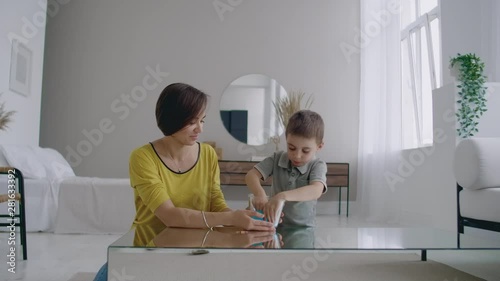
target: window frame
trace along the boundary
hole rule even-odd
[[[403,149],[419,148],[430,144],[423,141],[423,113],[422,104],[423,96],[421,89],[418,93],[417,88],[423,89],[422,74],[419,78],[416,73],[423,73],[422,58],[422,40],[421,36],[422,30],[425,30],[428,59],[431,88],[433,90],[442,85],[442,81],[437,81],[436,70],[436,55],[434,54],[431,24],[434,20],[438,20],[439,26],[439,37],[441,33],[440,0],[437,2],[437,6],[420,16],[420,0],[415,0],[415,20],[409,23],[406,27],[401,30],[401,47],[403,50],[405,44],[408,52],[407,56],[401,58],[403,67],[403,60],[409,63],[409,70],[411,89],[413,104],[414,123],[412,127],[416,130],[416,147],[413,140],[412,145],[407,145],[404,140],[405,130],[405,125],[402,121],[402,129]],[[403,112],[407,106],[402,103],[401,105]],[[437,51],[441,51],[441,41]],[[404,73],[402,68],[401,75]],[[413,37],[415,34],[415,40]],[[402,82],[404,81],[402,76]],[[400,92],[403,94],[403,90]]]

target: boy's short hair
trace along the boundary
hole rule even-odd
[[[306,138],[315,138],[318,144],[322,143],[324,135],[324,123],[322,117],[317,113],[313,111],[309,110],[301,110],[294,113],[290,118],[288,122],[286,129],[286,136],[290,135],[289,134]]]
[[[165,136],[172,135],[183,128],[196,117],[202,110],[206,109],[208,101],[208,95],[197,89],[187,84],[181,83],[174,83],[167,86],[161,93],[157,101],[155,114],[158,127]]]

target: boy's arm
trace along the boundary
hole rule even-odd
[[[260,179],[262,176],[258,170],[254,168],[253,168],[246,174],[245,179],[246,184],[252,193],[257,197],[265,197],[267,196],[265,192],[265,191],[260,183]]]
[[[275,199],[283,199],[287,201],[304,201],[317,200],[327,189],[326,184],[326,180],[327,166],[325,162],[319,159],[312,167],[309,175],[310,181],[308,185],[298,188],[292,190],[288,190],[277,194]]]
[[[261,174],[256,168],[252,168],[246,175],[245,177],[245,181],[252,194],[254,195],[253,201],[252,203],[255,210],[263,210],[265,205],[268,201],[268,198],[265,192],[265,191],[260,183]]]
[[[275,199],[289,201],[307,201],[316,200],[322,195],[324,188],[323,182],[318,181],[312,181],[309,185],[294,189],[281,192],[275,195]]]
[[[269,176],[273,174],[273,169],[275,160],[280,158],[275,153],[271,156],[267,157],[256,165],[250,170],[247,173],[245,177],[245,182],[250,190],[254,196],[253,204],[256,210],[263,210],[264,206],[268,202],[268,198],[263,187],[262,186],[260,180],[266,180]]]

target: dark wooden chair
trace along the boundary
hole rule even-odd
[[[14,202],[13,207],[3,208],[1,209],[7,211],[7,213],[1,213],[0,216],[1,219],[0,226],[8,227],[12,226],[16,228],[18,226],[21,237],[21,241],[23,257],[23,260],[27,260],[27,243],[25,210],[24,179],[21,171],[12,167],[0,167],[0,174],[8,175],[3,177],[7,182],[8,193],[4,194],[0,194],[0,203],[8,203]]]

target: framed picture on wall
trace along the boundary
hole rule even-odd
[[[27,97],[30,96],[31,87],[32,57],[32,52],[26,45],[15,39],[12,42],[10,73],[9,87],[11,90]]]

